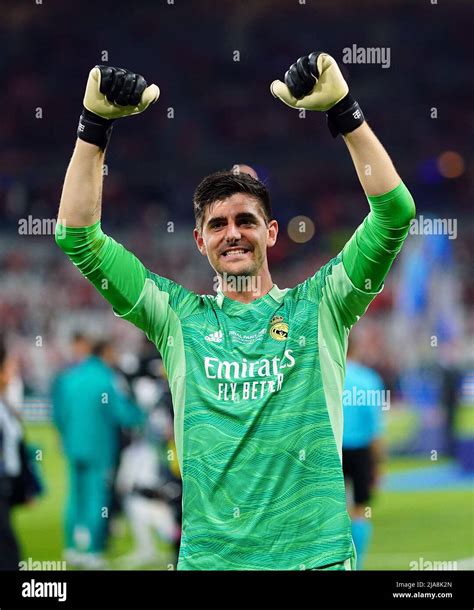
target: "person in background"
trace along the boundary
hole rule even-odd
[[[19,546],[11,524],[11,509],[15,506],[28,503],[36,496],[40,494],[42,489],[41,482],[29,461],[28,450],[24,440],[24,434],[18,410],[10,402],[8,396],[8,389],[15,372],[15,364],[9,356],[4,338],[0,336],[0,570],[19,570],[20,553]]]
[[[105,566],[103,554],[106,547],[113,477],[118,458],[121,427],[133,427],[143,424],[143,414],[137,405],[131,401],[119,387],[114,369],[116,354],[113,342],[105,340],[96,344],[91,355],[64,372],[60,383],[56,385],[53,394],[53,419],[61,437],[64,451],[68,464],[69,486],[65,524],[66,545],[65,558],[72,565],[89,568],[100,568]]]
[[[70,352],[68,356],[68,363],[55,375],[51,388],[53,409],[55,402],[55,394],[60,393],[60,386],[63,380],[69,371],[79,364],[91,354],[93,343],[91,339],[82,332],[77,331],[71,336],[70,348]]]
[[[0,339],[0,570],[19,570],[19,546],[10,520],[12,491],[11,486],[11,478],[20,474],[20,442],[22,435],[21,425],[18,418],[7,404],[5,394],[10,381],[10,368],[8,362],[7,353],[4,341]]]
[[[448,456],[452,457],[456,457],[456,414],[461,401],[461,392],[463,373],[458,352],[458,347],[455,341],[451,341],[445,343],[441,348],[436,372],[439,380],[439,401],[445,415],[444,422],[445,451]]]
[[[92,342],[88,336],[81,332],[75,332],[72,339],[71,348],[72,363],[79,363],[90,355],[93,347]]]
[[[20,413],[23,404],[24,396],[24,385],[20,370],[18,357],[13,356],[8,358],[11,363],[10,369],[9,381],[4,394],[9,404],[14,408],[17,413]]]
[[[176,566],[179,549],[181,514],[181,483],[173,437],[173,412],[171,395],[163,363],[153,344],[147,340],[143,340],[137,367],[133,375],[128,376],[136,402],[148,415],[146,424],[140,434],[123,450],[117,476],[116,487],[134,539],[134,548],[131,553],[120,558],[121,567],[128,568],[165,564]]]
[[[360,362],[361,357],[358,344],[351,336],[348,344],[346,375],[343,394],[343,415],[344,419],[343,440],[343,470],[347,490],[352,489],[352,503],[349,507],[352,524],[352,535],[357,554],[357,570],[362,569],[372,534],[372,523],[366,511],[379,477],[379,468],[383,455],[382,430],[383,432],[382,409],[387,408],[385,387],[380,376],[372,369],[365,366]]]
[[[123,499],[124,510],[131,528],[134,540],[134,549],[132,553],[122,558],[121,562],[124,567],[138,567],[165,561],[167,556],[167,562],[175,567],[177,562],[177,552],[173,559],[168,551],[165,556],[162,551],[158,552],[156,543],[158,540],[172,546],[179,544],[180,524],[176,519],[173,503],[181,497],[181,485],[170,476],[167,452],[167,441],[172,435],[172,423],[164,407],[156,407],[149,416],[144,435],[134,440],[123,452],[117,479],[117,488]]]

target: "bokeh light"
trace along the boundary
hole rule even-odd
[[[446,178],[458,178],[465,172],[465,163],[463,157],[458,153],[454,151],[446,151],[439,156],[437,163],[440,174]]]
[[[309,241],[314,235],[315,229],[314,223],[309,217],[300,215],[295,217],[291,219],[288,225],[288,234],[291,240],[297,243],[305,243]]]

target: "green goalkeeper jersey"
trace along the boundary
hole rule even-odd
[[[222,295],[199,295],[145,268],[137,258],[101,230],[100,222],[90,227],[72,228],[58,225],[56,240],[80,270],[112,304],[116,314],[141,328],[161,353],[170,383],[175,415],[175,437],[183,484],[183,520],[178,569],[308,569],[322,567],[351,558],[353,550],[341,463],[342,427],[342,395],[348,332],[381,288],[385,276],[406,235],[414,212],[413,200],[403,183],[389,193],[369,198],[371,211],[340,254],[299,285],[281,290],[276,284],[266,295],[246,305]]]

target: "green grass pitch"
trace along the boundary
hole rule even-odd
[[[474,497],[471,489],[462,489],[407,492],[379,492],[372,504],[373,538],[364,569],[394,569],[409,570],[411,561],[452,561],[474,556]],[[27,429],[28,442],[42,451],[40,464],[46,488],[44,496],[31,506],[21,507],[15,510],[14,523],[21,542],[23,558],[30,557],[34,560],[60,560],[62,551],[62,520],[66,490],[65,464],[56,432],[50,424],[28,424]],[[112,561],[119,556],[132,550],[131,536],[125,527],[124,535],[112,539],[108,556]],[[399,458],[388,462],[386,472],[425,465],[429,462],[414,458]],[[149,567],[165,569],[164,564]]]

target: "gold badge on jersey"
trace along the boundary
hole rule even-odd
[[[270,336],[274,339],[278,341],[285,341],[288,336],[288,324],[283,321],[283,316],[274,316],[271,320],[270,331],[269,329]]]

